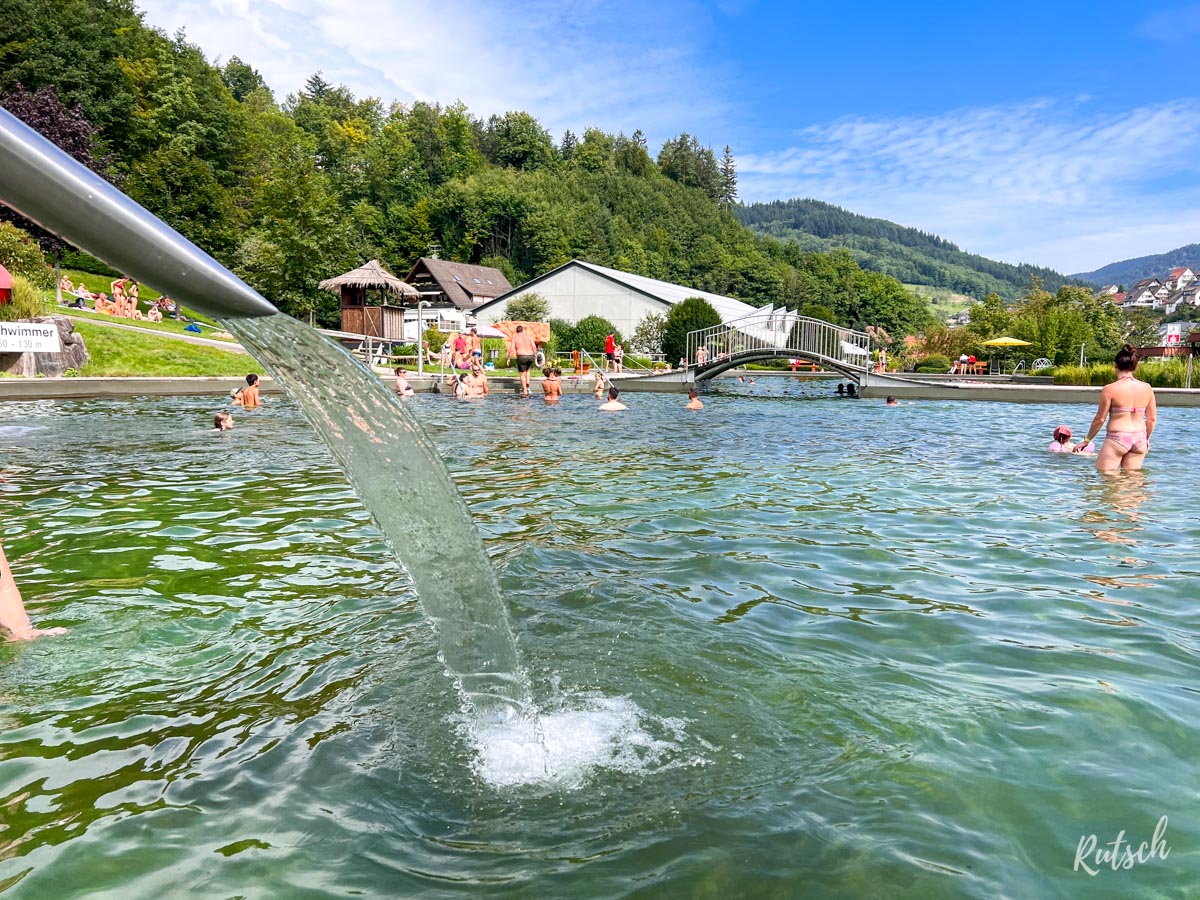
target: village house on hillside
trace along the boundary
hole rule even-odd
[[[1172,314],[1182,303],[1194,306],[1200,305],[1200,281],[1191,267],[1173,268],[1165,278],[1149,277],[1140,280],[1126,292],[1121,292],[1111,285],[1104,287],[1096,296],[1101,297],[1107,296],[1120,307],[1127,310],[1138,309],[1163,310]]]
[[[551,318],[559,318],[574,324],[592,314],[605,318],[627,337],[631,336],[643,319],[650,314],[664,315],[675,305],[691,297],[701,297],[710,303],[725,322],[750,314],[757,308],[733,298],[617,270],[579,260],[573,260],[474,310],[480,322],[494,322],[504,319],[507,302],[530,292],[536,292],[548,301]]]
[[[1178,291],[1183,289],[1196,280],[1196,276],[1190,268],[1186,267],[1179,267],[1172,270],[1164,282],[1165,287],[1172,292]]]
[[[460,310],[472,312],[481,305],[511,291],[513,287],[499,269],[456,262],[430,257],[421,257],[414,265],[404,280],[418,290],[423,298],[435,305],[450,304]]]

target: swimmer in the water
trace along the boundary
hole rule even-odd
[[[213,429],[217,431],[225,431],[232,430],[234,423],[232,414],[227,411],[219,412],[214,416]]]
[[[65,634],[66,628],[39,629],[34,627],[26,612],[21,595],[13,576],[2,546],[0,546],[0,627],[8,632],[7,640],[26,640],[41,636]]]
[[[608,391],[608,401],[599,407],[600,410],[611,411],[626,410],[627,406],[618,400],[619,392],[618,388],[611,386]]]
[[[691,410],[698,410],[703,409],[703,404],[700,400],[696,388],[689,389],[689,400],[685,408]]]

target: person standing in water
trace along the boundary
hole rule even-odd
[[[1150,439],[1156,424],[1157,415],[1154,391],[1151,386],[1133,377],[1140,359],[1137,351],[1131,344],[1126,344],[1117,354],[1114,363],[1118,379],[1102,388],[1097,412],[1085,438],[1072,452],[1083,452],[1083,447],[1089,444],[1107,419],[1107,431],[1096,460],[1096,469],[1100,472],[1141,469],[1148,451]]]
[[[258,384],[259,375],[252,373],[246,376],[246,385],[235,392],[231,401],[233,406],[241,406],[246,410],[259,408],[262,404],[260,397]]]
[[[689,389],[689,400],[685,408],[691,410],[698,410],[703,409],[703,403],[699,400],[698,392],[695,388]]]
[[[537,344],[530,332],[526,332],[523,325],[517,325],[513,337],[513,349],[516,359],[521,388],[521,397],[526,398],[530,396],[530,377],[529,372],[535,360],[537,352]]]
[[[627,406],[618,400],[619,392],[618,388],[611,386],[608,391],[608,401],[599,407],[600,410],[611,411],[626,410]]]
[[[544,398],[547,403],[557,403],[562,394],[561,379],[561,374],[559,370],[548,366],[543,369],[543,380],[542,385],[544,394]]]
[[[13,576],[2,546],[0,546],[0,627],[8,632],[8,640],[28,640],[39,636],[64,634],[67,630],[63,628],[38,629],[34,627],[26,612],[21,594]]]

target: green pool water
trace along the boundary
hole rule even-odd
[[[528,749],[473,741],[410,580],[298,412],[284,400],[238,418],[233,433],[210,434],[211,399],[0,403],[0,532],[36,622],[69,627],[67,637],[0,647],[0,893],[17,897],[619,896],[786,897],[1192,896],[1200,883],[1197,752],[1200,742],[1200,573],[1195,481],[1200,420],[1192,410],[1165,410],[1142,476],[1101,479],[1086,460],[1044,453],[1055,424],[1087,428],[1089,407],[836,401],[788,378],[717,387],[696,414],[676,395],[628,395],[630,411],[602,415],[591,396],[568,396],[556,407],[499,396],[477,404],[424,395],[411,402],[448,462],[491,554],[545,729],[545,777],[513,785],[506,766]],[[1080,838],[1148,840],[1163,815],[1169,856],[1093,876],[1073,868]]]

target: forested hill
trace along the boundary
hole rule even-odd
[[[236,272],[284,311],[336,326],[339,314],[336,296],[317,290],[318,282],[377,257],[400,276],[436,247],[445,258],[499,267],[516,286],[574,258],[744,299],[822,314],[850,326],[880,325],[897,334],[911,333],[926,324],[929,314],[923,302],[895,280],[859,268],[847,253],[822,254],[754,234],[730,212],[736,197],[736,165],[727,150],[723,160],[686,133],[666,141],[654,156],[640,130],[628,136],[591,129],[556,141],[534,117],[521,111],[477,118],[461,104],[393,103],[357,96],[315,73],[298,94],[276,99],[252,63],[233,57],[218,67],[182,33],[171,36],[147,27],[132,0],[5,0],[0,29],[0,103],[121,186],[126,192]]]
[[[1176,267],[1187,267],[1200,274],[1200,243],[1184,246],[1162,254],[1151,255],[1115,262],[1091,272],[1077,274],[1073,277],[1099,286],[1118,285],[1128,288],[1143,278],[1154,277],[1162,278]]]
[[[1011,265],[962,251],[954,244],[940,237],[886,220],[863,216],[812,198],[740,205],[736,210],[739,219],[759,233],[797,242],[804,249],[821,251],[844,246],[864,268],[892,276],[906,283],[949,289],[981,299],[992,291],[1007,299],[1015,299],[1029,289],[1032,275],[1038,277],[1048,290],[1055,291],[1071,279],[1051,269],[1030,265]]]

